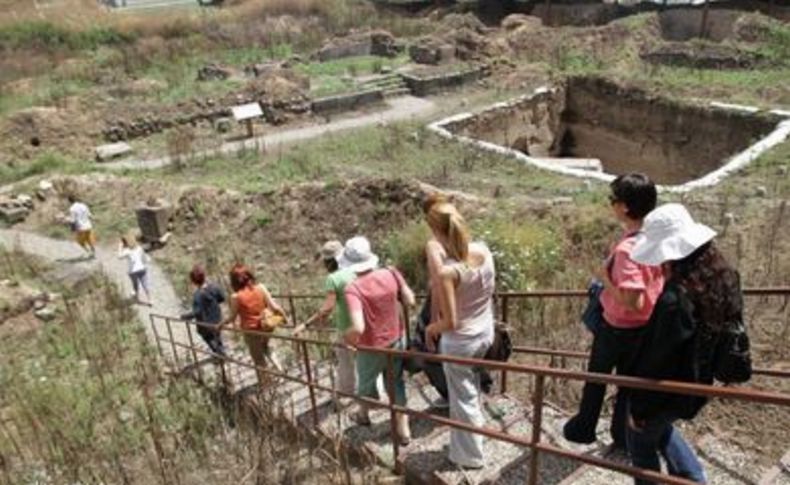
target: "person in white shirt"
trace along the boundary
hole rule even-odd
[[[86,204],[80,201],[73,195],[69,195],[68,200],[70,204],[69,213],[69,218],[70,226],[75,235],[76,242],[85,250],[88,252],[90,257],[95,257],[95,248],[96,238],[92,222],[92,213]]]
[[[131,280],[137,302],[142,304],[151,305],[152,300],[149,289],[147,275],[147,263],[150,259],[141,246],[137,242],[134,237],[128,236],[121,237],[117,255],[122,259],[127,259],[128,263],[128,273]],[[140,297],[141,290],[145,293],[146,299],[143,301]]]

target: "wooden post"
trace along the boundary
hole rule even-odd
[[[509,299],[507,295],[503,295],[502,297],[501,318],[503,323],[508,323],[509,316],[508,313],[508,303]],[[504,395],[507,391],[507,371],[503,369],[500,374],[500,393]]]
[[[251,117],[250,119],[245,120],[247,135],[248,138],[253,138],[254,136],[254,131]]]
[[[317,407],[313,377],[308,352],[307,344],[304,340],[300,341],[303,359],[308,386],[311,405],[311,412],[315,429],[319,427],[319,419],[317,409]]]
[[[542,375],[535,375],[535,388],[533,393],[532,406],[532,434],[531,441],[533,445],[537,445],[540,441],[541,435],[543,398],[544,394],[544,381],[545,377]],[[539,476],[539,452],[536,448],[532,448],[530,455],[529,474],[528,485],[537,485]]]
[[[395,378],[394,359],[392,354],[387,354],[387,366],[385,375],[386,379],[385,380],[387,392],[390,404],[390,430],[393,449],[393,461],[397,473],[399,470],[398,461],[400,441],[397,431],[396,416],[397,414],[392,406],[396,404],[395,399]]]
[[[545,0],[545,20],[544,24],[547,26],[551,26],[551,0]]]
[[[709,0],[705,0],[705,2],[703,5],[703,9],[700,30],[699,37],[704,39],[707,34],[707,27],[709,11]]]

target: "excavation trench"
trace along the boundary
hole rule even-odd
[[[606,79],[594,77],[575,77],[556,88],[539,90],[535,94],[497,105],[476,114],[464,114],[433,124],[432,128],[445,136],[476,144],[482,148],[519,155],[527,161],[542,167],[576,175],[594,174],[598,178],[607,179],[614,175],[634,171],[646,173],[659,184],[676,186],[699,179],[731,162],[735,156],[775,131],[782,118],[776,113],[757,113],[717,106],[684,103],[650,94],[638,89],[626,88]]]

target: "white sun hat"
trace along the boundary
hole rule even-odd
[[[664,262],[683,259],[716,236],[716,232],[708,226],[694,222],[688,211],[683,205],[675,203],[669,203],[656,208],[645,217],[641,231],[637,238],[631,253],[631,259],[638,263],[649,265],[658,265]]]
[[[379,257],[372,252],[370,244],[366,237],[357,236],[346,241],[342,254],[338,258],[338,264],[341,269],[349,269],[356,273],[361,273],[377,268],[379,261]]]

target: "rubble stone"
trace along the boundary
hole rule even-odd
[[[209,64],[204,66],[203,66],[198,70],[197,77],[197,81],[208,81],[225,80],[232,76],[232,71],[228,68],[215,64]]]

